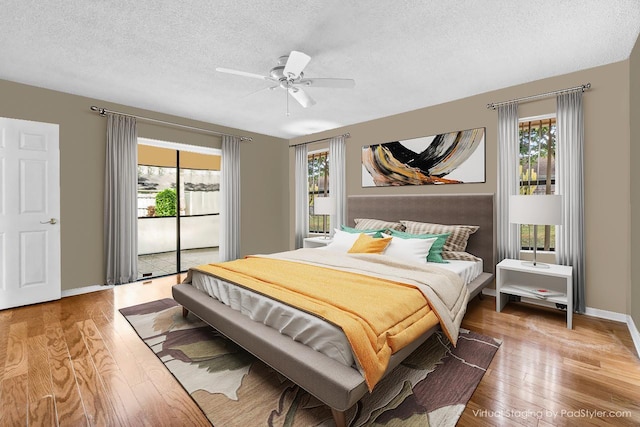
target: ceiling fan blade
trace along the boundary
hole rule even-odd
[[[297,51],[291,51],[286,64],[284,70],[283,69],[284,76],[294,78],[298,77],[303,70],[310,61],[311,57],[301,52]]]
[[[306,108],[316,104],[315,100],[314,100],[305,92],[299,88],[289,87],[288,92],[302,107]]]
[[[247,97],[258,93],[267,90],[273,90],[279,87],[278,85],[275,86],[265,87],[252,92],[248,93],[247,94],[242,96],[242,98],[246,98]]]
[[[231,74],[248,77],[260,79],[273,81],[274,79],[268,76],[259,75],[259,74],[252,73],[225,68],[217,67],[215,70],[219,72]]]
[[[340,88],[351,88],[355,87],[355,80],[351,79],[333,78],[304,78],[294,83],[294,84],[312,87]]]

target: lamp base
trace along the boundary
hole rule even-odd
[[[529,267],[544,269],[546,269],[550,268],[550,265],[545,263],[528,261],[522,261],[522,265]]]

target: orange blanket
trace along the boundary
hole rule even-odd
[[[352,347],[354,355],[363,371],[366,382],[371,391],[386,370],[391,354],[399,350],[438,323],[438,318],[431,309],[423,293],[412,285],[405,284],[379,278],[288,261],[264,258],[249,257],[244,259],[218,264],[201,265],[195,269],[247,288],[318,316],[342,328]]]

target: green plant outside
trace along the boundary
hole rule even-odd
[[[168,217],[176,215],[177,203],[177,195],[175,189],[165,189],[157,194],[155,200],[156,201],[155,214],[156,217]]]

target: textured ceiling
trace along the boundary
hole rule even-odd
[[[640,30],[640,1],[636,0],[470,0],[448,1],[435,0],[382,2],[360,1],[245,1],[70,0],[64,1],[2,0],[0,11],[0,78],[265,134],[289,138],[383,117],[530,81],[628,59]],[[313,58],[305,70],[305,77],[336,77],[356,79],[356,89],[305,88],[318,104],[304,110],[290,98],[291,115],[287,118],[285,90],[259,90],[268,87],[270,82],[215,72],[217,66],[266,75],[280,57],[293,50],[300,50]]]

